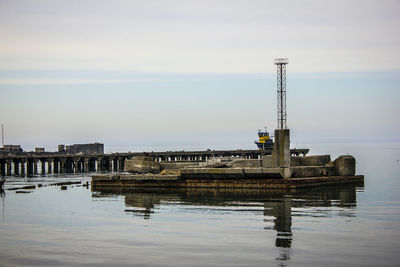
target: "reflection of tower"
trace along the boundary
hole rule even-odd
[[[290,254],[292,242],[292,230],[291,232],[292,220],[291,210],[292,202],[292,196],[283,196],[278,198],[274,198],[264,202],[264,216],[271,216],[275,217],[274,222],[274,228],[277,232],[277,236],[275,242],[276,247],[280,248],[279,255],[280,256],[276,259],[280,262],[280,266],[286,266],[285,262],[290,259]]]
[[[129,194],[125,194],[125,203],[126,207],[133,207],[136,209],[126,209],[125,212],[131,212],[134,214],[141,216],[145,219],[150,219],[150,214],[154,213],[153,208],[154,210],[154,206],[160,203],[160,196],[159,196],[155,194],[137,193],[136,194],[132,193],[127,193]]]
[[[278,129],[286,129],[287,127],[286,101],[286,66],[288,63],[288,59],[286,58],[277,58],[279,59],[275,59],[275,65],[277,65],[277,95],[278,121]]]
[[[272,199],[264,203],[264,216],[275,216],[274,223],[274,228],[277,232],[276,245],[278,247],[287,248],[291,248],[292,237],[292,233],[291,229],[292,223],[291,209],[292,203],[291,197],[284,197],[276,199]]]

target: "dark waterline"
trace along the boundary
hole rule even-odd
[[[183,190],[149,189],[129,189],[89,188],[79,185],[67,185],[67,191],[51,184],[64,181],[90,181],[90,175],[36,176],[32,178],[10,177],[6,188],[42,183],[40,188],[22,190],[26,193],[7,190],[2,197],[0,227],[0,266],[178,266],[244,266],[398,266],[400,243],[400,195],[399,170],[400,144],[382,146],[371,144],[367,146],[349,145],[343,147],[325,146],[326,151],[333,152],[347,150],[357,158],[358,173],[365,174],[365,185],[352,185],[316,188],[306,190],[284,191],[187,189]]]

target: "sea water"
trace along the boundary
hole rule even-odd
[[[319,266],[400,266],[400,143],[365,144],[309,144],[311,154],[331,154],[333,158],[341,154],[353,154],[357,160],[357,174],[365,174],[365,184],[360,184],[323,187],[292,191],[221,189],[93,189],[83,185],[90,180],[90,174],[56,175],[38,175],[34,177],[8,177],[0,205],[0,266]],[[68,185],[65,191],[54,183],[81,181],[83,183]],[[33,189],[7,190],[32,184],[43,186]]]

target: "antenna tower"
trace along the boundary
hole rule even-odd
[[[279,58],[274,60],[275,65],[277,65],[277,102],[278,114],[277,112],[278,120],[277,118],[278,124],[278,129],[286,129],[287,127],[287,123],[286,102],[286,66],[288,63],[288,59],[286,58]]]

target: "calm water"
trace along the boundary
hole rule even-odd
[[[6,188],[40,183],[45,186],[21,193],[6,189],[0,204],[0,266],[219,266],[400,266],[400,144],[358,144],[308,145],[315,154],[352,154],[357,157],[357,172],[365,175],[365,184],[318,188],[293,192],[247,190],[95,190],[83,186],[69,185],[66,191],[50,184],[63,181],[90,181],[90,175],[39,176],[32,178],[10,177]]]

